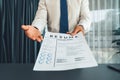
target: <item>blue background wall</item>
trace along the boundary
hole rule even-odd
[[[32,20],[33,20],[38,6],[38,1],[40,0],[0,0],[0,63],[34,63],[35,60],[37,56],[37,52],[40,44],[36,42],[34,42],[26,37],[24,33],[21,29],[21,25],[24,24],[31,24]]]

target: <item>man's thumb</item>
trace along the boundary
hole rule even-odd
[[[26,31],[27,30],[29,29],[29,26],[22,25],[22,27],[21,28]]]

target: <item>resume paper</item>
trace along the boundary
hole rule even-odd
[[[40,50],[38,54],[38,56],[33,69],[35,71],[59,71],[75,69],[80,68],[85,68],[98,66],[98,65],[87,43],[85,38],[81,32],[74,36],[68,35],[70,34],[56,33],[50,32],[46,32],[44,38],[44,39],[41,46]]]

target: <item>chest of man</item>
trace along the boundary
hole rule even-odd
[[[56,13],[58,15],[60,12],[60,0],[46,0],[46,6],[49,14],[52,14],[50,13],[54,14],[54,17]],[[67,0],[68,14],[69,12],[71,16],[71,14],[76,14],[77,15],[78,14],[79,15],[81,4],[81,0]]]

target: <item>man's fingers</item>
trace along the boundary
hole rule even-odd
[[[71,34],[69,35],[73,36],[77,34],[77,31],[72,31],[74,32],[67,32],[67,34]]]
[[[72,32],[71,35],[73,36],[80,32],[82,32],[83,36],[85,35],[84,32],[85,31],[80,31],[76,32]]]
[[[41,40],[43,40],[43,36],[39,36],[41,37]]]
[[[37,36],[39,37],[31,36],[33,37],[28,37],[31,39],[35,41],[40,42],[43,40],[42,36]]]
[[[37,42],[41,42],[41,38],[38,37],[36,40]]]
[[[71,33],[71,36],[73,36],[77,34],[78,33]]]
[[[40,42],[44,39],[43,38],[42,36],[38,36],[36,40],[36,41]]]
[[[25,34],[29,36],[26,37],[30,38],[30,39],[35,41],[36,40],[35,36],[29,34],[29,35],[27,33]]]
[[[29,28],[29,26],[24,25],[23,24],[21,28],[25,31],[27,31]]]
[[[71,34],[69,35],[74,36],[76,34],[72,32],[67,32],[67,34]]]
[[[76,30],[78,29],[74,30],[73,32],[68,32],[66,33],[72,35],[70,36],[75,36],[76,34],[80,32],[80,30]],[[84,34],[83,31],[82,33]]]
[[[68,32],[66,33],[72,35],[72,33],[70,32]]]
[[[71,34],[71,32],[67,32],[67,34]]]
[[[75,34],[79,33],[81,30],[76,27],[73,31],[72,33]]]
[[[37,40],[33,37],[31,38],[29,39],[32,39],[33,41]]]

